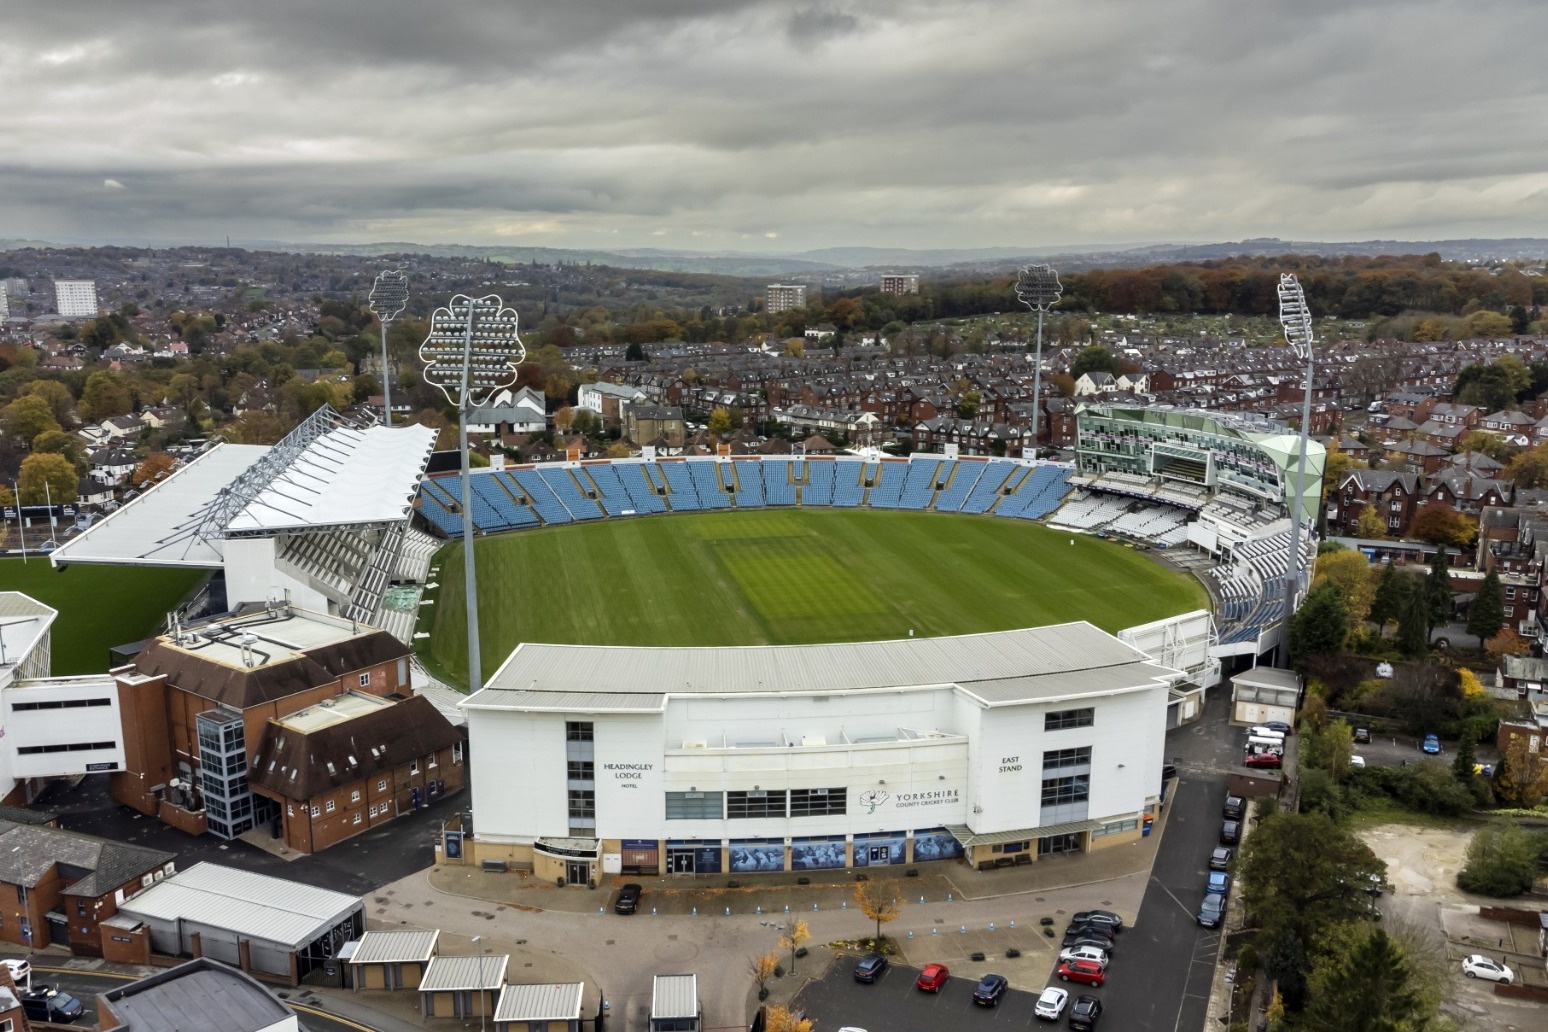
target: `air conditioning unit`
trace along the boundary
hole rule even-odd
[[[707,741],[684,741],[682,747],[684,749],[707,749]]]

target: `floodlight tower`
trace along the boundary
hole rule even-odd
[[[1314,358],[1312,317],[1301,286],[1295,274],[1283,273],[1278,288],[1280,319],[1287,344],[1297,356],[1306,361],[1304,393],[1294,500],[1291,506],[1292,526],[1284,607],[1281,619],[1280,665],[1288,666],[1290,625],[1302,564],[1301,534],[1313,386]]]
[[[1016,287],[1017,299],[1038,313],[1034,377],[1033,416],[1034,420],[1033,453],[1037,457],[1042,417],[1040,406],[1041,353],[1042,349],[1044,317],[1047,311],[1059,301],[1063,289],[1057,273],[1049,264],[1023,266],[1019,273]]]
[[[401,315],[405,308],[408,295],[407,275],[402,270],[391,269],[378,273],[368,299],[369,308],[378,316],[380,326],[383,364],[382,369],[382,384],[384,404],[384,424],[390,427],[392,423],[390,388],[390,369],[387,344],[388,324]]]
[[[462,509],[470,692],[482,688],[479,645],[471,490],[469,475],[468,424],[473,410],[495,391],[515,383],[517,367],[525,358],[525,350],[518,333],[518,315],[495,294],[475,299],[461,293],[432,314],[429,334],[420,348],[420,357],[426,364],[424,378],[442,391],[459,410]]]

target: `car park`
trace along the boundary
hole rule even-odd
[[[1514,972],[1507,966],[1488,957],[1476,954],[1469,956],[1462,961],[1462,970],[1468,978],[1481,978],[1497,982],[1510,983],[1514,981]]]
[[[938,963],[932,963],[925,966],[916,980],[916,987],[921,990],[931,992],[940,992],[949,979],[949,970],[946,965]]]
[[[1209,863],[1210,870],[1224,871],[1228,869],[1234,854],[1233,850],[1226,846],[1218,846],[1212,851]]]
[[[1441,751],[1441,746],[1439,740],[1438,735],[1432,733],[1425,735],[1421,747],[1423,752],[1429,755],[1438,755]]]
[[[855,981],[869,984],[877,981],[890,965],[885,956],[873,953],[862,957],[856,964],[853,971]]]
[[[986,974],[980,980],[973,993],[973,1001],[976,1005],[985,1006],[996,1006],[1004,995],[1008,987],[1008,981],[1004,976],[996,974]]]
[[[1104,950],[1094,946],[1072,946],[1061,950],[1058,958],[1060,962],[1075,960],[1085,960],[1097,963],[1105,968],[1109,961],[1109,954]]]
[[[615,914],[632,914],[636,912],[643,893],[642,886],[636,883],[627,883],[620,888],[618,897],[614,905]]]
[[[1066,990],[1058,987],[1051,986],[1044,989],[1037,999],[1034,1009],[1034,1014],[1038,1019],[1046,1021],[1056,1021],[1061,1017],[1068,1002],[1070,993]]]
[[[1108,927],[1114,932],[1123,932],[1124,922],[1120,915],[1110,911],[1100,910],[1076,912],[1071,919],[1071,924],[1098,927]]]
[[[1077,1032],[1092,1032],[1096,1027],[1102,1012],[1102,1001],[1095,996],[1083,995],[1077,998],[1069,1013],[1068,1023],[1069,1027]]]
[[[1218,927],[1223,919],[1226,903],[1226,897],[1222,895],[1208,892],[1204,897],[1196,916],[1197,923],[1202,926],[1211,928]]]
[[[1076,981],[1095,986],[1101,986],[1105,981],[1105,968],[1091,961],[1079,960],[1064,961],[1056,968],[1055,975],[1062,981]]]
[[[69,994],[46,985],[40,985],[19,994],[24,1012],[29,1021],[59,1024],[72,1024],[84,1015],[84,1005],[79,1000]]]

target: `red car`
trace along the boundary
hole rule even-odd
[[[1084,960],[1069,960],[1060,964],[1056,971],[1057,976],[1063,981],[1075,981],[1084,983],[1094,986],[1102,986],[1105,981],[1105,972],[1102,966],[1094,961]]]
[[[939,992],[947,982],[949,975],[949,969],[945,964],[933,963],[925,966],[916,980],[916,987],[922,990],[930,992]]]
[[[1262,768],[1279,769],[1282,765],[1282,759],[1277,753],[1266,752],[1248,755],[1244,759],[1244,765],[1251,768]]]

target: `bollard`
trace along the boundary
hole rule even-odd
[[[931,931],[932,936],[934,936],[938,935],[938,929],[932,928]]]
[[[966,929],[964,924],[959,929],[959,934],[965,934]]]
[[[605,908],[603,907],[599,907],[598,910],[599,915],[603,915],[605,912]]]
[[[925,898],[922,894],[919,898],[919,903],[922,904],[925,902]]]
[[[1012,929],[1015,929],[1016,925],[1014,918],[1010,923],[1009,927]]]
[[[697,908],[695,905],[692,909],[692,916],[697,917]]]
[[[841,903],[841,910],[847,910],[847,901]]]
[[[819,912],[819,904],[814,902],[812,906],[813,912]]]
[[[953,895],[949,892],[946,897],[946,901],[949,902],[953,901]]]
[[[657,910],[654,906],[652,909],[652,915],[653,917],[657,916]]]
[[[995,922],[989,922],[988,930],[992,932],[995,931]]]
[[[914,933],[911,929],[907,935],[910,940],[914,938]]]
[[[756,914],[761,915],[762,913],[761,905],[756,906]]]
[[[784,911],[786,914],[790,913],[790,908],[789,904],[785,904]]]
[[[729,906],[726,906],[724,912],[725,916],[731,916],[731,910]]]

